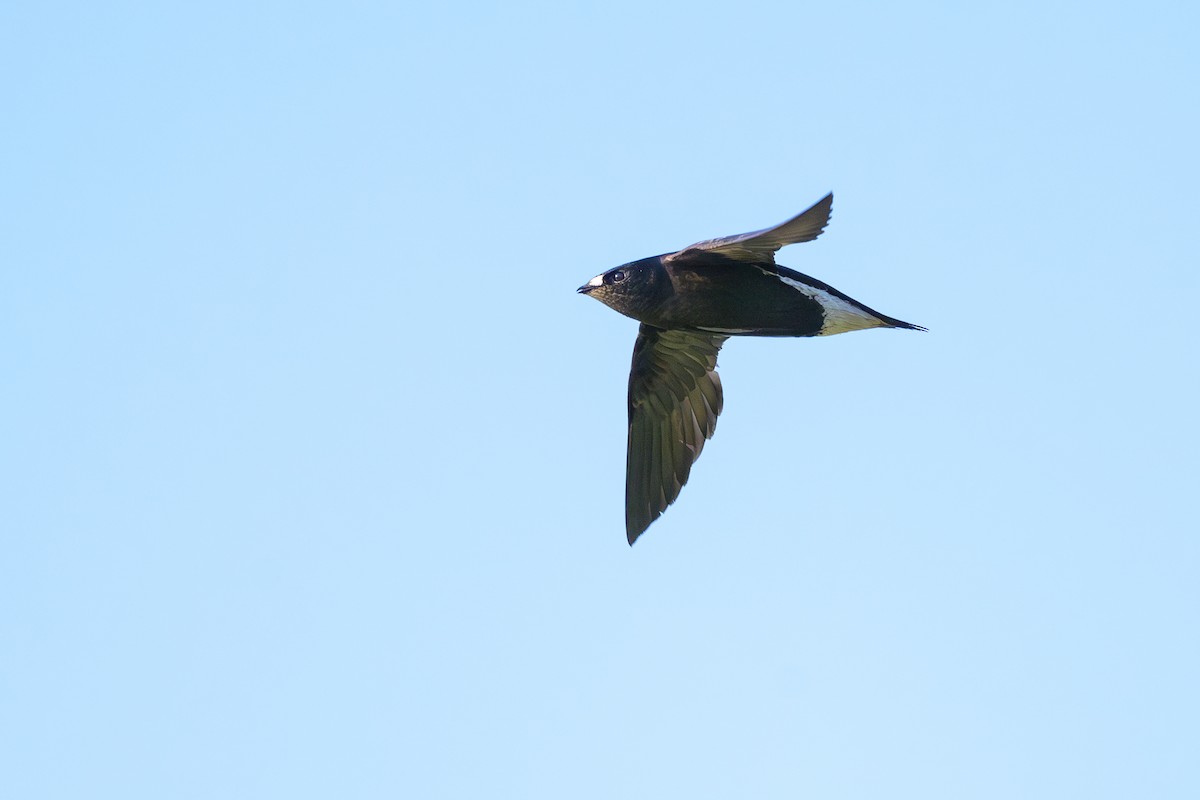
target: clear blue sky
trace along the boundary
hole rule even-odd
[[[25,3],[0,10],[0,369],[0,526],[0,796],[8,798],[1192,798],[1200,796],[1200,579],[1197,280],[1199,15],[1189,3],[501,3]],[[834,221],[819,241],[783,250],[780,261],[931,332],[871,331],[821,339],[732,340],[720,354],[727,409],[679,502],[631,550],[623,537],[625,381],[637,324],[574,292],[589,277],[622,262],[778,222],[834,190]]]

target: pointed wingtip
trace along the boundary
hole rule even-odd
[[[633,512],[628,507],[626,510],[626,535],[628,544],[632,547],[637,540],[644,534],[655,520],[660,516],[662,512],[656,513],[652,513],[650,509],[646,509],[646,513],[640,514]]]

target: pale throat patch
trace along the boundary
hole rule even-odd
[[[857,306],[825,291],[778,274],[779,279],[820,303],[824,311],[824,323],[819,335],[831,335],[851,331],[885,326],[884,322]]]

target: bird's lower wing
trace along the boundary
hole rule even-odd
[[[627,535],[630,545],[676,499],[705,443],[713,434],[723,401],[721,384],[716,371],[718,352],[727,336],[691,331],[663,330],[642,323],[635,345],[628,394],[629,427],[627,459],[626,514]]]

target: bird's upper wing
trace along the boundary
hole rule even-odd
[[[828,223],[832,204],[832,192],[801,214],[779,225],[759,231],[698,242],[665,257],[667,262],[685,257],[696,251],[715,252],[736,260],[756,262],[774,262],[774,253],[785,245],[810,241],[818,237]]]
[[[723,401],[721,384],[716,371],[717,353],[727,336],[680,330],[663,330],[642,323],[635,344],[628,393],[629,428],[627,459],[626,513],[627,537],[630,544],[676,499],[705,443],[713,434]]]

